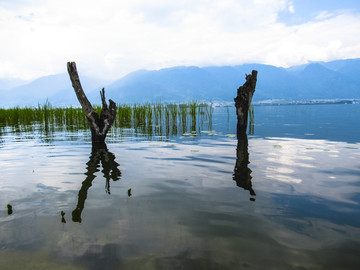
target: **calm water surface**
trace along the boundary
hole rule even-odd
[[[256,106],[253,133],[238,141],[235,136],[236,122],[234,108],[216,108],[211,123],[205,123],[201,129],[176,136],[154,136],[135,134],[132,129],[113,130],[108,139],[107,148],[92,149],[89,130],[45,132],[41,130],[17,133],[8,128],[3,128],[0,137],[0,269],[360,269],[360,104],[339,105]],[[8,215],[7,204],[12,204],[13,213]]]

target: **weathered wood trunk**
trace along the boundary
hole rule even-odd
[[[117,107],[114,101],[109,98],[109,107],[107,104],[105,98],[105,92],[104,88],[100,92],[102,103],[102,108],[100,116],[96,113],[88,99],[85,94],[81,85],[75,62],[68,62],[67,67],[71,82],[77,97],[84,111],[90,127],[92,136],[92,143],[96,145],[97,144],[104,144],[106,136],[115,119],[117,111]]]
[[[239,87],[237,90],[237,94],[236,98],[234,98],[238,122],[237,123],[237,132],[238,136],[242,137],[246,132],[248,120],[248,111],[255,91],[257,79],[257,71],[253,70],[251,75],[246,75],[246,81],[243,86]]]

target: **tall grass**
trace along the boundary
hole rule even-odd
[[[249,118],[249,129],[248,131],[249,135],[254,135],[254,120],[255,116],[254,111],[254,105],[252,104],[250,104],[248,112]]]
[[[87,123],[86,117],[81,108],[70,107],[60,108],[53,107],[48,101],[42,105],[39,104],[37,107],[27,107],[21,108],[18,106],[13,108],[7,109],[0,109],[0,126],[5,127],[3,126],[15,127],[19,129],[19,131],[25,131],[35,125],[39,125],[45,128],[50,126],[65,127],[70,130],[82,128],[86,127]]]
[[[125,132],[131,132],[135,136],[145,136],[150,137],[154,136],[163,137],[175,136],[184,134],[194,136],[200,134],[201,130],[212,130],[212,120],[214,108],[211,104],[195,102],[191,102],[178,104],[163,104],[159,102],[152,104],[148,103],[146,104],[123,105],[119,104],[116,118],[111,133],[116,136],[124,133],[124,129],[129,129]],[[75,131],[88,129],[88,123],[82,108],[78,107],[53,107],[48,101],[43,104],[36,107],[22,107],[17,106],[9,109],[0,108],[0,134],[4,132],[5,126],[13,132],[32,132],[36,129],[47,133],[57,131]],[[254,106],[250,104],[249,111],[249,135],[254,134]],[[101,106],[94,106],[95,111],[100,114],[101,110]],[[227,109],[227,117],[229,122],[229,110]]]
[[[205,124],[211,122],[209,118],[212,114],[213,110],[212,105],[194,102],[178,104],[165,104],[158,102],[153,104],[136,104],[132,106],[126,105],[118,105],[118,115],[115,124],[115,128],[134,128],[136,133],[140,133],[152,136],[160,136],[181,135],[185,133],[196,133],[196,130],[201,128]]]
[[[211,104],[192,102],[177,104],[164,104],[160,102],[143,104],[125,105],[119,104],[118,107],[117,116],[114,125],[113,134],[121,133],[126,129],[133,129],[134,135],[157,136],[161,137],[163,136],[180,135],[189,133],[196,134],[203,128],[208,129],[212,121],[212,114],[214,109]],[[88,128],[87,120],[81,107],[53,107],[48,101],[43,104],[36,107],[16,107],[8,109],[0,109],[0,127],[10,127],[15,131],[19,132],[32,130],[36,127],[42,129],[46,132],[57,130],[61,130],[74,131]],[[100,114],[101,110],[101,106],[94,106],[95,111]]]

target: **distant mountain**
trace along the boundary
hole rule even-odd
[[[18,79],[0,79],[0,90],[8,90],[19,86],[30,82],[27,81]]]
[[[171,101],[175,102],[198,99],[199,100],[207,100],[220,99],[224,90],[224,86],[216,80],[204,69],[197,67],[176,67],[163,69],[156,71],[139,71],[128,75],[121,79],[114,82],[106,87],[108,96],[120,103],[133,103],[153,101]]]
[[[327,68],[335,71],[338,72],[347,77],[358,82],[360,82],[360,60],[359,58],[357,59],[338,60],[326,63],[322,62],[321,64]]]
[[[245,82],[245,73],[250,73],[254,69],[258,70],[258,81],[254,97],[254,101],[273,99],[300,100],[305,99],[326,99],[349,98],[360,98],[360,83],[359,79],[360,59],[351,59],[324,63],[312,63],[307,65],[297,66],[285,69],[269,65],[249,64],[234,66],[188,67],[178,67],[163,69],[156,71],[137,71],[126,76],[107,86],[108,96],[120,103],[146,102],[159,100],[177,102],[190,100],[213,101],[233,101],[237,88]]]
[[[64,73],[64,74],[53,75],[42,77],[24,85],[19,86],[4,92],[3,98],[0,102],[0,106],[6,107],[13,106],[34,106],[45,103],[47,99],[52,105],[60,106],[71,105],[79,105],[68,75]],[[83,87],[88,93],[95,90],[100,85],[100,81],[91,79],[85,76],[80,78]]]
[[[245,82],[245,74],[250,73],[254,69],[258,70],[258,82],[253,100],[257,101],[273,99],[298,100],[309,99],[360,99],[360,59],[349,59],[329,62],[319,62],[287,68],[281,68],[269,65],[255,64],[249,64],[234,66],[211,66],[205,67],[181,66],[156,70],[140,70],[129,74],[105,86],[107,98],[111,98],[118,103],[137,103],[161,101],[166,102],[178,102],[195,100],[202,101],[233,101],[237,88]],[[57,106],[66,105],[79,105],[67,74],[60,74],[40,78],[28,84],[16,87],[9,90],[0,90],[4,98],[0,99],[0,106],[33,105],[42,104],[48,99],[50,103]],[[92,103],[100,103],[99,91],[104,83],[100,81],[81,76],[81,82],[86,93]],[[0,79],[0,89],[2,83]]]
[[[326,68],[323,64],[318,63],[308,64],[304,70],[297,75],[297,89],[301,94],[303,98],[324,98],[328,99],[343,98],[356,98],[360,97],[360,82],[357,82],[357,76],[349,76],[349,74],[345,72],[344,73]]]

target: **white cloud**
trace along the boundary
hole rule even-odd
[[[312,60],[329,60],[337,58],[360,57],[360,15],[348,12],[328,17],[326,13],[303,25],[287,26],[277,21],[279,12],[295,12],[291,1],[281,0],[236,0],[150,1],[140,0],[122,1],[103,0],[25,1],[0,2],[0,77],[14,77],[31,78],[48,74],[66,72],[66,61],[77,61],[79,72],[89,75],[114,79],[134,70],[144,68],[152,69],[176,65],[207,65],[240,64],[246,62],[255,62],[286,66],[303,63]]]
[[[322,11],[314,18],[317,20],[323,20],[333,17],[331,16],[335,16],[327,11]]]
[[[281,65],[286,66],[300,63],[304,63],[308,61],[320,61],[356,57],[360,57],[360,37],[357,35],[360,28],[360,15],[344,14],[322,21],[314,21],[299,26],[287,27],[288,34],[276,45],[273,42],[272,46],[278,46],[278,49],[274,48],[270,49],[265,62],[270,63],[277,61]]]
[[[293,4],[291,3],[289,3],[288,10],[290,13],[294,14],[295,13],[295,9]]]

